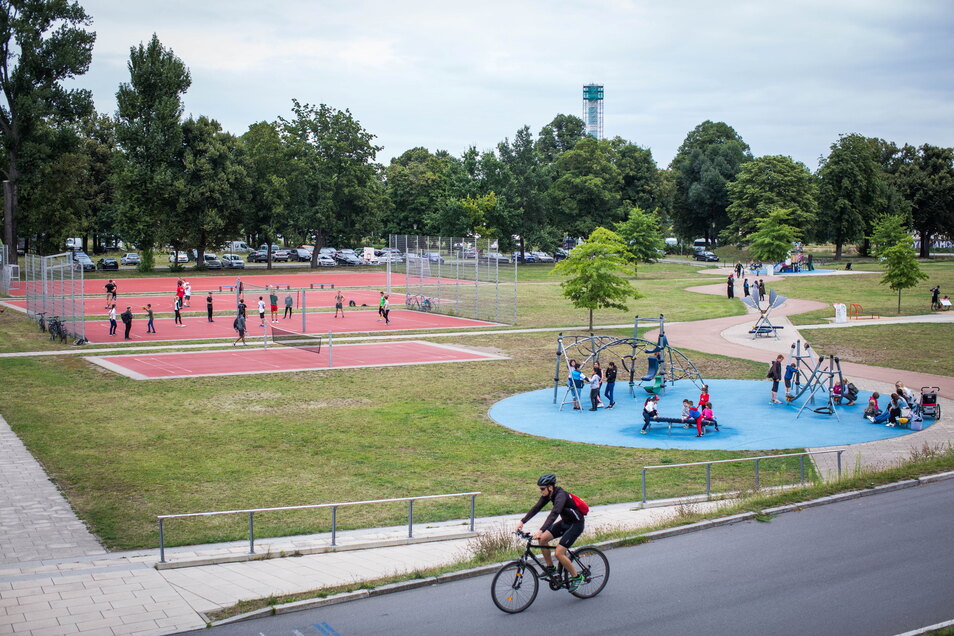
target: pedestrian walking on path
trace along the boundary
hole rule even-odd
[[[727,280],[727,299],[734,299],[734,286],[735,282],[734,277],[730,274]]]
[[[148,304],[142,308],[147,314],[147,333],[156,333],[154,325],[154,311],[151,306],[151,303],[146,303]]]

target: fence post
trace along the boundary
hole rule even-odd
[[[755,465],[755,490],[759,489],[760,485],[759,463],[760,459],[755,459],[754,463]]]
[[[706,467],[706,490],[707,500],[711,498],[711,464],[707,462]]]
[[[333,336],[333,332],[329,331],[328,334],[328,360],[329,360],[328,364],[329,368],[333,368],[333,358],[332,360],[333,352],[333,344],[332,340]]]
[[[803,484],[805,483],[805,453],[800,456],[800,483]]]
[[[839,478],[841,477],[842,473],[842,456],[843,450],[838,450],[837,453],[837,460],[838,474]]]
[[[163,519],[159,517],[158,521],[159,525],[160,552],[160,563],[165,563],[164,554],[164,542],[163,523]]]
[[[413,522],[413,499],[408,501],[408,537],[413,538],[412,528]]]
[[[334,546],[336,545],[336,514],[337,506],[332,506],[332,522],[331,541],[331,545]]]
[[[642,488],[642,502],[644,506],[647,501],[646,471],[647,469],[644,467],[642,470],[641,484]]]
[[[470,527],[470,532],[474,532],[475,526],[475,503],[476,495],[471,495],[471,504]]]
[[[254,512],[249,512],[249,540],[250,550],[249,554],[254,554],[254,529],[253,520]]]

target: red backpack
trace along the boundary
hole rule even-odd
[[[589,511],[589,507],[584,500],[575,495],[569,492],[568,494],[577,509],[582,515],[586,516]]]

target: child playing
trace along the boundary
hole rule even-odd
[[[684,423],[684,428],[691,428],[690,419],[690,411],[692,408],[692,403],[689,399],[684,399],[682,405],[682,410],[681,419]]]
[[[710,420],[714,423],[714,427],[717,432],[720,430],[712,409],[712,403],[708,401],[702,411],[702,416],[704,420]]]
[[[710,397],[708,392],[709,388],[706,384],[701,387],[701,392],[699,398],[698,403],[701,408],[709,402]]]
[[[704,428],[702,424],[702,420],[703,418],[701,410],[699,408],[692,406],[690,401],[689,418],[695,421],[697,432],[696,437],[700,437],[704,435]]]
[[[600,396],[601,374],[595,369],[589,380],[590,386],[590,392],[591,406],[590,411],[597,411],[600,400]]]
[[[642,434],[646,434],[652,420],[658,416],[658,410],[657,405],[659,398],[657,395],[652,395],[647,398],[644,404],[643,411],[644,424],[640,432]]]
[[[794,377],[794,384],[799,387],[799,378],[797,374],[797,367],[796,362],[792,361],[786,366],[784,375],[785,395],[787,400],[791,401],[794,397],[791,390]]]

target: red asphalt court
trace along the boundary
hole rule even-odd
[[[260,346],[237,347],[224,350],[187,353],[86,357],[92,362],[121,375],[139,380],[183,378],[205,376],[253,374],[364,367],[377,367],[454,362],[507,359],[506,357],[453,346],[420,341],[389,342],[334,345],[331,360],[333,367],[329,367],[329,348],[326,341],[319,352],[277,345],[264,349]]]
[[[123,294],[165,294],[171,296],[175,294],[177,280],[181,279],[192,283],[194,294],[201,290],[218,290],[220,286],[234,286],[236,278],[240,278],[245,286],[245,296],[265,291],[264,286],[268,284],[289,285],[293,288],[309,288],[312,283],[317,287],[323,283],[328,289],[332,283],[337,287],[377,287],[383,292],[387,281],[387,271],[342,272],[325,270],[291,273],[276,270],[267,274],[243,274],[239,273],[211,276],[203,276],[186,273],[155,278],[116,278],[117,292],[121,300]],[[84,293],[89,296],[105,298],[105,286],[107,279],[84,279]],[[392,288],[405,285],[405,274],[391,273]],[[11,290],[11,296],[25,296],[25,284],[19,289]],[[437,284],[438,278],[425,279],[426,284]],[[440,278],[441,283],[449,284],[454,278]],[[419,282],[415,277],[415,285]]]
[[[136,315],[144,313],[143,307],[148,303],[152,304],[154,312],[172,314],[175,297],[174,291],[162,296],[119,296],[116,303],[117,312],[121,313],[129,305]],[[345,306],[351,299],[359,306],[364,303],[369,307],[377,307],[380,295],[378,291],[363,289],[356,290],[342,289]],[[321,307],[334,307],[337,290],[323,289],[308,290],[306,304],[309,309]],[[225,314],[234,314],[235,298],[234,293],[225,292],[219,293],[216,288],[213,292],[213,306],[215,311],[221,311]],[[105,294],[85,297],[84,307],[86,316],[106,315]],[[185,307],[182,314],[200,313],[206,315],[206,296],[209,290],[201,290],[193,289],[191,307]],[[254,309],[260,295],[268,302],[268,294],[263,290],[253,290],[245,294],[246,303]],[[4,300],[3,304],[26,311],[26,300]],[[391,293],[389,297],[392,305],[405,304],[405,295]],[[288,292],[283,289],[278,291],[280,313],[284,312],[284,297]],[[295,313],[298,309],[298,296],[296,290],[292,290],[291,295],[296,300]]]
[[[438,329],[461,329],[503,326],[497,323],[409,310],[391,310],[390,315],[390,326],[378,319],[377,310],[352,310],[346,312],[344,317],[334,318],[334,312],[309,312],[306,319],[307,333],[314,334],[368,332],[383,332]],[[139,311],[133,321],[130,337],[135,342],[235,338],[237,334],[232,327],[234,314],[215,317],[213,323],[209,323],[204,315],[183,317],[184,327],[175,326],[173,318],[155,319],[156,334],[146,334],[147,322]],[[109,325],[108,320],[86,321],[86,336],[90,343],[99,344],[114,341],[123,342],[124,325],[118,320],[117,335],[108,336]],[[248,307],[247,335],[251,337],[262,336],[264,331],[260,324],[255,306]],[[286,330],[301,332],[301,314],[296,312],[292,318],[271,323],[267,311],[266,326],[274,325]]]

